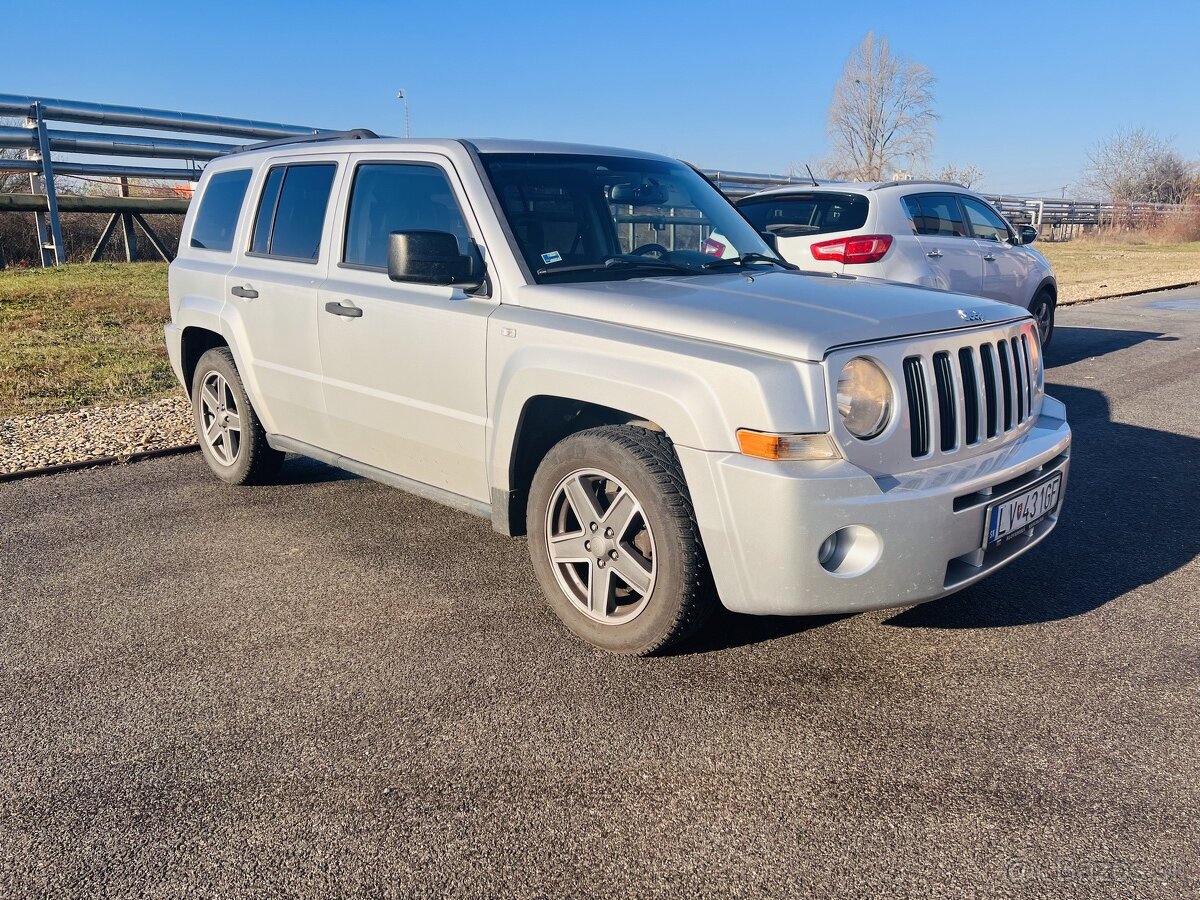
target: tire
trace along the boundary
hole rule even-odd
[[[1037,321],[1039,334],[1043,348],[1049,345],[1053,337],[1055,320],[1056,300],[1052,292],[1048,289],[1043,289],[1035,297],[1029,307],[1029,311]]]
[[[716,600],[691,500],[674,447],[664,434],[633,426],[607,426],[579,432],[558,442],[540,463],[531,486],[527,515],[530,554],[536,574],[551,607],[575,635],[612,653],[644,656],[660,652],[692,635],[712,613]]]
[[[230,350],[226,346],[208,350],[202,355],[194,372],[191,391],[194,425],[203,456],[213,473],[222,481],[231,485],[263,484],[274,480],[285,454],[268,446],[265,432],[249,400]]]

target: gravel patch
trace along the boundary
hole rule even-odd
[[[116,405],[88,407],[68,412],[19,417],[0,420],[0,474],[8,474],[26,470],[109,457],[120,457],[139,452],[184,446],[195,442],[189,401],[181,395]]]

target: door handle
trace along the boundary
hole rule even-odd
[[[242,286],[235,286],[231,288],[231,294],[237,297],[247,299],[256,299],[259,295],[256,290]]]
[[[939,249],[935,249],[930,251],[925,255],[930,258],[942,258],[943,254]]]
[[[354,318],[361,317],[364,311],[360,308],[352,305],[347,306],[340,302],[330,301],[325,304],[325,310],[329,313],[340,316]]]
[[[988,261],[995,261],[996,257],[993,254],[989,253],[983,256],[983,260]]]

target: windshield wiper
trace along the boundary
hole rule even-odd
[[[764,262],[773,264],[789,270],[798,270],[798,266],[780,258],[757,252],[748,252],[734,258],[718,259],[703,265],[705,269],[713,268],[723,265],[733,265],[744,266],[750,263]]]
[[[615,256],[607,259],[602,262],[559,267],[543,267],[536,270],[536,274],[540,276],[558,273],[607,270],[617,268],[639,268],[678,272],[695,275],[700,273],[699,269],[670,261],[648,257],[641,257]]]

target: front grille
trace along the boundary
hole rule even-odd
[[[940,350],[931,354],[918,354],[905,357],[902,365],[908,406],[911,450],[914,459],[930,455],[935,447],[946,453],[998,438],[1002,440],[1027,422],[1034,408],[1036,381],[1027,333],[1016,336],[985,340],[959,347],[956,352]]]

